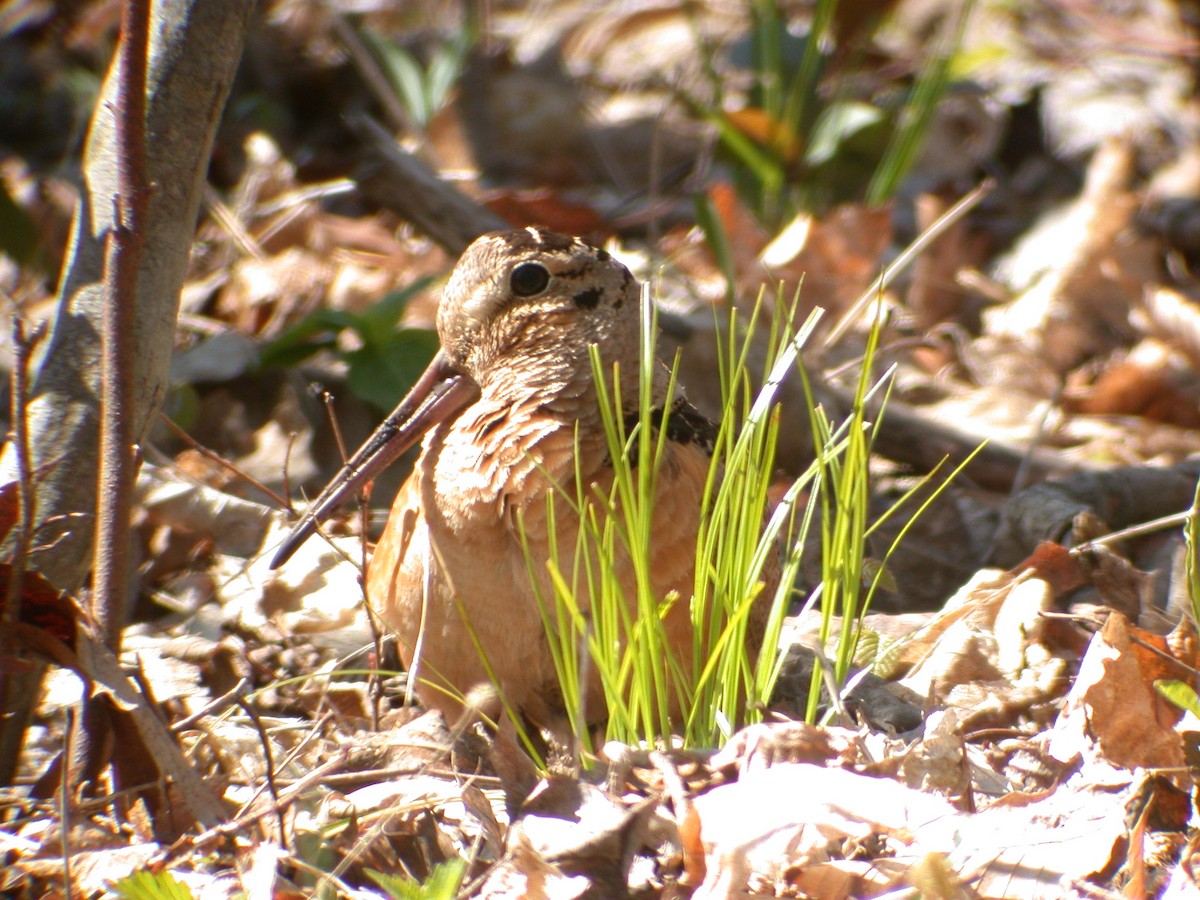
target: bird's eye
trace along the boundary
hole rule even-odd
[[[510,286],[514,295],[521,297],[532,297],[544,291],[549,284],[550,274],[546,268],[540,264],[531,262],[518,265],[512,271],[510,275]]]

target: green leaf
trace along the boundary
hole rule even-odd
[[[927,134],[934,115],[949,85],[951,64],[957,49],[962,46],[965,29],[974,5],[974,0],[969,0],[957,9],[957,20],[949,20],[947,33],[923,65],[907,103],[902,111],[888,147],[868,187],[866,197],[868,204],[879,204],[890,198],[913,166]]]
[[[1166,679],[1159,679],[1154,682],[1155,689],[1164,697],[1177,706],[1196,715],[1200,716],[1200,697],[1191,686],[1182,681]]]
[[[460,858],[449,860],[435,867],[429,877],[423,884],[409,878],[367,869],[366,874],[394,900],[452,900],[456,897],[466,870],[466,860]]]
[[[1192,504],[1184,530],[1185,543],[1187,551],[1185,559],[1185,572],[1187,589],[1194,620],[1200,623],[1200,560],[1200,510],[1200,481],[1198,481]]]
[[[413,298],[427,289],[434,279],[427,276],[416,280],[401,289],[391,292],[352,319],[351,325],[365,343],[377,342],[383,335],[384,343],[388,340],[400,321],[404,311]]]
[[[425,74],[412,54],[371,29],[364,29],[363,37],[377,57],[396,93],[416,124],[421,127],[427,124],[432,114],[427,105],[425,91]]]
[[[877,128],[887,120],[884,113],[872,105],[856,101],[844,101],[831,104],[820,114],[814,128],[806,155],[806,160],[810,166],[816,167],[830,161],[855,137],[860,137],[869,129]]]
[[[782,165],[740,130],[725,112],[718,110],[705,110],[701,113],[717,128],[719,137],[725,147],[741,165],[750,170],[766,189],[778,190],[784,182],[784,171]]]
[[[395,340],[395,328],[412,298],[426,289],[432,281],[432,277],[423,277],[400,289],[391,292],[361,313],[356,314],[341,310],[317,309],[261,349],[259,368],[282,367],[296,365],[319,351],[336,347],[338,335],[345,330],[353,330],[363,344],[375,348],[375,353],[387,353]],[[345,357],[353,356],[353,351]]]
[[[436,114],[446,102],[461,72],[468,53],[475,41],[474,29],[468,26],[451,40],[441,45],[435,52],[429,66],[426,81],[426,94],[432,113]]]
[[[155,873],[143,870],[134,873],[114,883],[111,889],[123,900],[194,900],[194,896],[189,887],[180,881],[170,871],[162,871]]]
[[[346,354],[345,358],[348,365],[347,384],[355,395],[386,411],[391,410],[418,379],[438,348],[437,336],[430,330],[405,329],[394,333],[386,340],[377,340],[367,343],[361,348]]]
[[[319,309],[312,312],[301,321],[261,348],[258,367],[265,369],[295,365],[321,350],[336,346],[337,336],[342,329],[356,327],[357,318],[346,311]]]

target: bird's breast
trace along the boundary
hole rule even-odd
[[[504,406],[477,404],[451,423],[436,430],[427,438],[417,469],[425,484],[424,501],[436,506],[447,531],[474,534],[490,530],[512,532],[519,519],[541,517],[547,495],[573,483],[578,470],[586,479],[602,465],[604,450],[585,438],[577,442],[575,422],[531,402]]]

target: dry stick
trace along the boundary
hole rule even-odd
[[[170,728],[176,734],[191,728],[205,718],[219,714],[231,706],[238,704],[240,698],[245,696],[248,691],[250,683],[248,679],[243,676],[232,689],[212,700],[202,708],[196,712],[171,724]]]
[[[334,31],[349,53],[352,63],[390,119],[392,127],[411,135],[421,134],[391,83],[376,59],[347,18],[340,13],[334,11],[332,19]]]
[[[145,131],[146,103],[146,73],[150,9],[148,0],[128,0],[122,6],[116,118],[117,182],[115,226],[107,238],[105,269],[108,297],[105,306],[102,340],[102,398],[100,414],[100,471],[98,483],[94,578],[91,612],[103,642],[115,652],[119,649],[130,557],[129,524],[133,496],[135,457],[132,432],[132,408],[134,389],[134,362],[135,304],[149,191],[146,180]]]
[[[1010,495],[1015,495],[1024,489],[1028,484],[1034,464],[1034,455],[1045,439],[1050,416],[1056,410],[1060,408],[1062,398],[1066,385],[1064,379],[1060,379],[1035,426],[1033,434],[1027,445],[1014,477]]]
[[[44,327],[40,326],[31,334],[27,332],[25,321],[18,315],[14,320],[13,335],[14,361],[11,379],[10,417],[18,474],[17,486],[18,514],[13,551],[12,571],[3,610],[0,614],[0,626],[19,619],[19,607],[36,509],[36,497],[32,487],[32,469],[30,461],[28,420],[25,415],[28,388],[29,362],[32,351],[44,333]],[[6,627],[0,627],[0,635],[8,635],[11,631]]]
[[[265,775],[265,783],[272,797],[279,831],[279,842],[285,849],[294,850],[290,845],[279,792],[275,782],[276,770],[273,750],[268,736],[256,709],[248,699],[240,696],[234,699],[237,704],[249,717],[257,732],[264,753]]]
[[[302,778],[280,792],[280,804],[285,808],[297,800],[309,787],[322,781],[332,771],[344,766],[349,758],[349,751],[343,747]],[[202,848],[215,839],[235,834],[243,828],[277,812],[275,808],[261,808],[254,810],[245,809],[232,819],[222,822],[207,829],[192,840],[191,845],[196,848]]]
[[[292,494],[290,478],[290,460],[297,437],[297,432],[291,432],[288,437],[288,441],[283,461],[281,494],[284,501],[284,509],[290,514],[295,514],[295,509],[292,499]]]
[[[927,228],[890,264],[885,268],[871,285],[849,309],[844,313],[825,340],[825,347],[832,347],[844,336],[871,302],[877,299],[899,273],[903,271],[914,258],[982,201],[994,189],[994,181],[990,178],[985,180],[940,216]]]
[[[63,874],[65,893],[68,900],[73,897],[70,843],[70,795],[68,787],[69,781],[66,777],[60,779],[59,788],[59,805],[61,841],[61,849],[63,860]],[[71,737],[74,730],[74,709],[68,706],[63,739],[62,760],[71,759]]]
[[[28,402],[29,362],[33,350],[43,333],[41,326],[30,335],[26,333],[24,321],[16,314],[13,334],[14,360],[11,376],[10,399],[12,430],[10,439],[16,459],[18,510],[10,579],[7,593],[0,608],[0,658],[14,654],[13,625],[19,618],[24,578],[27,568],[30,545],[36,519],[36,492],[33,488],[30,440],[27,413]],[[41,660],[29,660],[30,669],[23,672],[14,669],[0,673],[0,708],[6,713],[0,724],[0,785],[11,785],[18,770],[25,733],[32,718],[46,666]]]
[[[181,440],[203,457],[211,461],[231,474],[263,493],[283,509],[289,509],[290,505],[285,496],[273,490],[232,462],[223,458],[220,454],[201,444],[176,423],[164,414],[160,413],[160,420]]]

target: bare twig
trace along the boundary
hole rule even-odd
[[[29,359],[44,330],[39,326],[31,335],[26,329],[26,322],[18,315],[14,320],[13,338],[14,358],[10,403],[10,416],[18,476],[17,482],[18,516],[13,547],[12,571],[3,610],[0,614],[0,635],[12,634],[7,624],[17,619],[32,532],[36,515],[36,499],[32,487],[32,467],[30,462],[28,421],[25,414],[28,391]]]
[[[370,199],[411,222],[454,256],[459,255],[471,241],[486,232],[510,227],[505,220],[443,179],[424,162],[401,148],[387,130],[367,116],[354,116],[348,123],[364,143],[364,161],[356,175],[357,185]]]
[[[63,860],[63,879],[67,900],[71,900],[73,895],[70,844],[70,819],[71,811],[70,804],[69,781],[64,777],[59,783],[59,804],[61,840],[61,849]],[[75,710],[68,706],[63,739],[62,759],[71,759],[71,738],[75,730]]]
[[[0,658],[11,655],[15,649],[12,642],[13,624],[18,621],[31,542],[36,520],[36,494],[33,483],[28,417],[29,368],[31,354],[43,333],[41,326],[28,334],[24,321],[18,314],[14,319],[13,345],[14,355],[10,394],[12,432],[10,441],[16,460],[17,519],[13,544],[11,572],[7,592],[0,610]],[[29,660],[29,667],[25,672],[14,668],[0,673],[0,707],[5,714],[0,720],[0,785],[11,784],[17,772],[26,730],[34,712],[46,666],[42,660]]]
[[[384,109],[393,127],[414,136],[420,134],[390,81],[353,26],[344,15],[334,11],[332,20],[335,32],[346,48],[354,65],[372,93]]]
[[[840,318],[825,340],[825,347],[832,347],[844,336],[871,302],[880,296],[890,283],[922,252],[935,240],[978,205],[994,189],[995,183],[990,179],[986,179],[940,216],[926,229],[886,268],[863,294]]]
[[[282,846],[289,847],[288,834],[284,817],[284,810],[276,783],[276,769],[273,749],[269,737],[253,704],[243,697],[237,696],[234,701],[247,714],[255,728],[263,749],[265,770],[265,784],[272,797],[279,833],[278,839]]]
[[[122,5],[120,53],[116,113],[117,183],[115,222],[106,242],[106,280],[109,296],[105,306],[102,340],[102,397],[100,407],[100,467],[96,510],[95,564],[91,612],[106,645],[115,652],[119,647],[130,560],[129,522],[133,496],[135,458],[131,409],[134,391],[134,349],[133,342],[138,275],[145,242],[144,226],[150,189],[146,177],[145,111],[146,75],[150,17],[149,0],[130,0]]]
[[[225,459],[218,453],[201,444],[176,423],[164,414],[160,414],[160,419],[178,438],[186,443],[189,447],[228,472],[234,476],[255,488],[286,510],[291,508],[286,498],[241,469],[234,463]]]
[[[201,709],[190,715],[171,724],[171,730],[177,734],[194,726],[206,717],[219,714],[229,707],[238,704],[240,698],[244,697],[248,691],[250,684],[249,680],[243,677],[227,692],[212,700]]]
[[[349,758],[349,751],[343,748],[337,751],[328,759],[305,776],[280,792],[280,808],[285,808],[298,799],[313,785],[321,782],[332,772],[344,766]],[[232,820],[208,829],[196,837],[193,843],[193,847],[202,848],[213,840],[234,834],[256,821],[277,812],[276,808],[261,808],[245,810]]]

